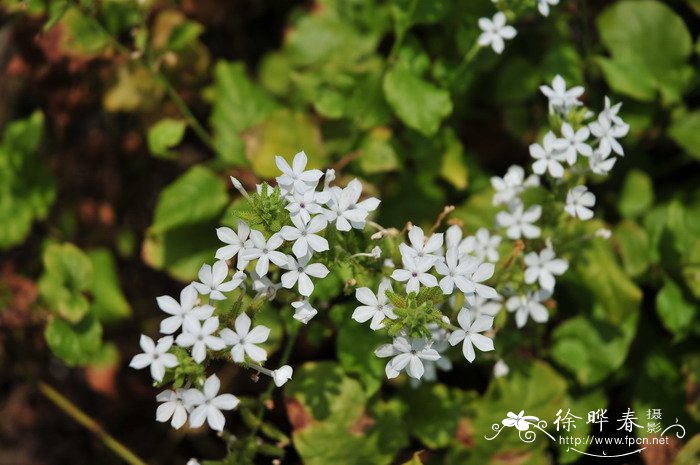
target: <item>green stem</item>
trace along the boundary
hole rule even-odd
[[[146,463],[120,442],[107,433],[96,421],[80,409],[52,387],[43,382],[38,382],[38,390],[48,399],[78,423],[93,433],[110,449],[127,463],[133,465],[146,465]]]
[[[477,39],[465,56],[453,74],[452,77],[453,80],[460,76],[468,66],[476,57],[482,48],[479,44]]]

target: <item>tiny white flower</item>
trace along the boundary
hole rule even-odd
[[[234,322],[235,332],[229,328],[225,328],[220,332],[220,336],[226,345],[231,346],[231,355],[234,362],[241,363],[245,361],[245,354],[254,361],[259,362],[263,361],[267,359],[267,354],[265,350],[257,345],[263,343],[269,338],[270,328],[263,325],[255,326],[251,331],[251,320],[246,313],[241,313]]]
[[[257,260],[255,268],[256,274],[261,277],[265,276],[269,269],[269,263],[271,262],[279,266],[285,265],[287,260],[285,254],[277,250],[284,242],[282,237],[278,234],[274,234],[266,241],[261,231],[253,230],[250,235],[252,246],[241,251],[241,257],[248,261]]]
[[[318,263],[309,264],[310,256],[302,257],[297,260],[291,256],[287,256],[287,263],[284,267],[289,271],[285,272],[281,277],[282,284],[284,288],[290,289],[296,284],[300,294],[306,297],[310,296],[314,289],[314,284],[309,277],[324,278],[330,273],[325,265]]]
[[[305,223],[309,223],[311,216],[321,213],[325,213],[325,211],[321,205],[327,203],[331,195],[330,191],[322,192],[317,192],[313,190],[309,190],[302,193],[296,192],[292,195],[287,197],[288,203],[285,208],[289,211],[291,217],[300,216]]]
[[[570,165],[576,164],[577,154],[587,157],[591,156],[592,152],[592,148],[586,142],[590,135],[590,130],[586,127],[581,127],[578,131],[574,131],[573,127],[567,123],[563,123],[561,129],[563,138],[557,139],[555,145],[558,150],[562,151],[564,157]]]
[[[452,294],[454,286],[464,293],[466,298],[473,303],[475,294],[479,295],[485,298],[493,298],[497,297],[496,290],[480,283],[490,278],[494,272],[494,265],[491,263],[482,263],[478,260],[472,257],[466,256],[460,257],[458,250],[453,248],[447,251],[445,262],[439,262],[435,264],[436,271],[443,276],[439,284],[444,294]]]
[[[228,266],[225,260],[219,260],[212,266],[205,264],[200,268],[198,275],[201,282],[193,282],[194,286],[201,296],[209,294],[211,300],[225,300],[224,292],[229,292],[237,288],[243,281],[246,275],[241,271],[237,271],[228,282],[224,282],[228,275]]]
[[[292,302],[292,306],[294,307],[295,311],[293,318],[302,323],[306,324],[317,315],[318,311],[312,307],[308,299],[303,299],[302,301],[298,301]]]
[[[524,274],[524,279],[527,284],[532,284],[538,281],[541,287],[546,290],[553,291],[555,284],[555,280],[554,275],[562,275],[568,268],[568,261],[556,258],[553,249],[547,247],[539,253],[535,252],[528,253],[524,258],[524,262],[527,267]]]
[[[172,428],[178,429],[183,426],[187,419],[187,410],[183,402],[182,397],[185,391],[182,389],[177,389],[176,391],[170,390],[165,390],[157,395],[156,400],[163,403],[158,406],[156,413],[156,420],[159,422],[164,423],[170,420]]]
[[[475,353],[474,346],[483,352],[494,350],[493,340],[479,333],[481,333],[491,328],[493,324],[493,318],[489,317],[485,317],[475,318],[474,313],[462,308],[458,315],[458,322],[461,328],[453,332],[449,338],[449,343],[454,346],[463,341],[463,354],[470,363],[474,361],[475,357]]]
[[[537,0],[537,6],[539,11],[542,15],[546,17],[549,15],[550,9],[550,5],[557,5],[559,2],[559,0]]]
[[[506,307],[509,312],[515,312],[516,324],[518,328],[525,326],[529,317],[539,323],[543,323],[547,321],[549,315],[547,309],[542,303],[551,297],[551,292],[543,289],[536,291],[510,297],[506,302]]]
[[[359,210],[364,216],[366,218],[369,214],[377,209],[380,203],[379,199],[373,197],[369,197],[361,201],[359,200],[362,193],[362,184],[358,179],[354,179],[349,182],[346,188],[352,191],[353,195],[351,195],[349,209],[352,210]],[[361,221],[350,220],[352,227],[356,229],[363,229],[365,224],[365,220],[364,217]]]
[[[605,157],[599,150],[595,150],[592,155],[589,159],[589,166],[592,172],[599,175],[607,175],[612,169],[617,161],[617,157]]]
[[[590,131],[599,141],[598,149],[605,158],[613,152],[622,156],[625,154],[622,145],[616,140],[627,135],[629,131],[629,125],[624,123],[620,124],[614,124],[611,117],[602,112],[596,121],[591,122],[589,125]]]
[[[238,224],[238,231],[234,232],[230,227],[221,227],[216,229],[217,236],[221,241],[227,245],[218,249],[215,256],[216,260],[227,260],[231,259],[239,253],[248,239],[250,232],[249,226],[243,221],[239,219]]]
[[[160,338],[156,345],[151,338],[145,335],[141,335],[140,342],[140,346],[144,353],[135,355],[132,359],[129,366],[136,369],[142,369],[150,365],[150,372],[153,379],[161,382],[165,373],[165,368],[172,368],[178,365],[177,357],[174,354],[168,353],[173,343],[173,338],[170,336]]]
[[[434,262],[440,259],[439,253],[443,244],[443,233],[434,233],[427,239],[421,227],[413,226],[408,233],[408,237],[410,245],[404,243],[400,244],[400,249],[402,257],[409,256],[413,258],[430,258]]]
[[[283,386],[288,380],[292,378],[293,370],[289,365],[285,365],[273,371],[272,374],[273,380],[276,386],[279,387]]]
[[[359,195],[357,192],[357,187],[353,185],[349,185],[344,188],[335,186],[330,188],[327,192],[330,197],[327,203],[327,209],[322,210],[329,223],[335,224],[337,230],[342,231],[349,231],[353,228],[362,229],[368,215],[368,210],[358,207],[357,202]]]
[[[406,282],[406,292],[418,292],[421,284],[427,287],[434,287],[438,285],[436,277],[427,272],[434,266],[434,259],[430,257],[421,257],[403,256],[403,269],[397,269],[392,272],[391,278],[400,282]]]
[[[396,378],[402,370],[406,370],[407,374],[412,378],[419,379],[423,376],[425,369],[423,364],[423,360],[436,361],[440,359],[440,354],[424,339],[414,339],[410,340],[404,336],[398,336],[394,339],[392,344],[386,344],[381,346],[375,350],[375,355],[381,358],[393,357],[387,364],[385,370],[387,377],[390,379]]]
[[[542,211],[541,206],[535,205],[525,210],[522,202],[518,201],[509,203],[509,212],[502,211],[497,214],[496,221],[499,226],[507,228],[506,235],[511,239],[515,240],[524,237],[530,239],[540,237],[541,229],[533,224],[540,218]]]
[[[220,338],[212,335],[219,329],[219,322],[218,317],[212,317],[205,320],[203,324],[193,318],[186,318],[183,325],[183,332],[176,338],[176,344],[182,347],[192,347],[192,357],[195,362],[200,363],[206,358],[206,352],[207,348],[216,351],[224,349],[225,345],[224,341]]]
[[[534,174],[525,178],[525,170],[520,166],[516,165],[512,165],[507,171],[503,178],[495,176],[491,178],[491,184],[495,191],[493,198],[493,204],[498,205],[510,202],[515,199],[528,187],[539,186],[539,177]]]
[[[206,420],[210,428],[215,431],[222,431],[225,425],[225,420],[222,410],[232,410],[236,408],[240,400],[231,394],[224,394],[218,395],[220,388],[220,380],[214,373],[205,381],[202,392],[196,389],[189,389],[184,394],[187,403],[194,407],[190,414],[190,426],[194,428],[202,426]]]
[[[579,185],[569,190],[567,194],[566,201],[565,211],[573,217],[577,217],[583,220],[590,220],[593,216],[593,210],[591,209],[595,204],[595,195],[588,191],[587,187],[583,185]]]
[[[611,121],[613,125],[618,126],[626,126],[626,124],[621,117],[617,116],[620,110],[622,105],[622,101],[614,105],[611,105],[611,101],[607,95],[604,99],[604,109],[601,113],[604,117]]]
[[[583,105],[578,99],[584,92],[584,88],[580,86],[577,86],[567,90],[565,81],[560,75],[556,75],[552,82],[552,86],[551,88],[545,85],[540,86],[541,91],[549,100],[550,111],[556,110],[561,112],[566,113],[573,107]]]
[[[309,251],[316,252],[321,252],[329,249],[328,241],[317,233],[325,229],[327,225],[327,219],[322,215],[314,216],[308,223],[304,222],[301,215],[291,217],[294,226],[283,226],[280,232],[281,237],[288,241],[293,241],[292,252],[298,257],[306,256]]]
[[[211,305],[206,305],[195,307],[198,297],[197,292],[192,283],[181,290],[179,302],[174,299],[170,296],[159,296],[156,300],[159,308],[172,316],[161,321],[160,328],[160,332],[166,334],[171,334],[177,331],[182,325],[185,318],[189,316],[202,320],[210,317],[215,309]]]
[[[539,175],[541,175],[548,171],[551,176],[555,178],[561,178],[564,173],[564,168],[561,163],[565,158],[565,154],[557,148],[557,139],[554,133],[550,131],[544,137],[542,146],[536,143],[531,144],[529,148],[530,154],[535,161],[532,165],[533,172]]]
[[[612,233],[610,229],[604,228],[600,228],[594,232],[596,238],[597,237],[606,240],[610,239],[612,237]]]
[[[512,39],[516,36],[517,32],[512,26],[506,24],[507,19],[504,13],[499,11],[490,19],[485,17],[478,19],[478,25],[483,32],[479,36],[478,41],[479,45],[483,47],[490,45],[496,54],[501,54],[505,47],[504,39]]]
[[[503,306],[502,297],[499,295],[494,298],[487,299],[478,295],[475,298],[473,303],[465,302],[465,307],[474,313],[475,317],[478,318],[484,316],[494,318]]]
[[[507,376],[510,371],[510,369],[508,365],[501,359],[499,359],[496,363],[493,368],[493,373],[494,377],[498,378],[502,377]]]
[[[301,151],[295,155],[291,167],[283,157],[279,156],[275,156],[276,165],[283,174],[276,178],[279,185],[284,189],[290,192],[302,193],[315,188],[323,173],[323,172],[317,169],[305,170],[308,159],[305,152]]]
[[[498,247],[501,242],[501,237],[497,235],[492,236],[486,228],[479,228],[474,236],[468,236],[462,241],[459,247],[460,255],[468,254],[481,261],[497,262],[499,258]]]
[[[380,284],[376,295],[367,287],[363,287],[356,289],[356,299],[364,305],[357,307],[352,314],[352,318],[359,323],[363,323],[371,319],[370,328],[375,331],[384,327],[383,319],[388,318],[392,320],[398,318],[393,312],[393,308],[386,295],[386,291],[392,291],[390,280],[384,279]]]
[[[282,283],[273,283],[269,278],[265,276],[261,277],[253,270],[251,273],[251,278],[253,281],[252,286],[253,290],[257,292],[256,298],[265,295],[270,302],[275,298],[277,290],[282,287]]]

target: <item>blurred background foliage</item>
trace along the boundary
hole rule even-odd
[[[558,74],[587,88],[586,105],[600,109],[605,94],[625,103],[621,113],[632,129],[610,181],[593,185],[602,219],[589,226],[611,228],[612,239],[577,250],[572,268],[563,278],[549,324],[516,330],[501,312],[495,354],[443,374],[436,384],[384,383],[383,362],[370,353],[382,341],[349,318],[353,304],[338,298],[346,277],[334,272],[318,289],[327,302],[323,317],[304,328],[291,360],[296,372],[261,431],[278,443],[260,448],[259,464],[285,454],[284,462],[317,465],[414,463],[535,465],[574,462],[582,457],[540,440],[528,446],[511,434],[490,442],[483,439],[508,411],[523,411],[551,421],[560,407],[579,414],[607,406],[611,417],[631,406],[641,418],[649,408],[664,408],[664,425],[676,418],[689,430],[685,440],[647,450],[623,463],[694,465],[698,463],[700,408],[700,109],[700,3],[696,0],[563,0],[546,19],[537,14],[534,0],[498,0],[519,32],[502,56],[474,49],[477,19],[495,12],[489,0],[146,1],[112,0],[1,0],[0,5],[0,339],[0,463],[118,463],[116,458],[34,392],[34,381],[47,378],[151,463],[184,463],[189,456],[221,457],[226,449],[216,439],[197,432],[184,434],[154,422],[153,390],[126,367],[141,332],[156,333],[155,296],[178,291],[216,251],[215,226],[235,224],[239,202],[227,179],[234,174],[249,188],[275,175],[274,155],[306,150],[312,167],[335,167],[341,181],[357,175],[370,193],[383,199],[378,219],[382,225],[431,224],[445,205],[451,204],[468,233],[493,222],[489,176],[502,174],[511,163],[528,164],[527,146],[541,136],[549,115],[538,87]],[[232,392],[253,398],[262,389],[230,366],[222,372]],[[272,350],[278,346],[289,310],[265,309],[265,324],[273,327]],[[233,428],[260,427],[242,411],[229,421]],[[495,379],[491,372],[498,357],[510,366],[510,374]],[[591,425],[580,424],[574,435],[587,436]]]

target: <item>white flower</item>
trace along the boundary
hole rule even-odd
[[[275,298],[277,290],[282,287],[282,283],[273,283],[269,278],[265,276],[261,277],[253,270],[251,273],[251,277],[253,281],[252,286],[253,290],[257,292],[257,297],[265,295],[269,301],[273,300]]]
[[[579,185],[569,190],[567,194],[566,201],[565,211],[573,217],[577,217],[583,220],[587,220],[593,218],[593,211],[589,208],[595,206],[595,195],[588,191],[587,187],[583,185]]]
[[[293,253],[298,257],[306,256],[310,249],[314,252],[321,252],[329,249],[328,241],[317,233],[325,229],[327,225],[327,219],[322,215],[318,215],[312,218],[308,223],[304,222],[300,215],[291,217],[294,226],[285,226],[281,229],[280,234],[286,241],[294,241],[292,248]]]
[[[615,164],[618,158],[612,157],[606,158],[599,150],[595,150],[592,155],[589,159],[589,166],[592,172],[599,175],[607,175],[611,171]]]
[[[599,228],[599,229],[595,231],[594,236],[605,240],[609,240],[612,236],[612,233],[610,229],[604,228]]]
[[[627,135],[629,131],[629,125],[624,123],[620,124],[614,124],[610,117],[603,113],[601,113],[596,121],[590,122],[589,127],[591,132],[595,137],[599,139],[598,151],[600,151],[603,156],[607,157],[610,153],[614,152],[622,156],[624,155],[624,149],[617,140]]]
[[[491,328],[493,324],[493,318],[489,317],[483,317],[475,318],[474,313],[462,308],[458,315],[458,322],[461,328],[453,332],[449,338],[449,342],[453,347],[463,340],[463,353],[466,359],[471,363],[475,358],[474,346],[483,352],[494,350],[493,340],[479,333],[483,332]]]
[[[504,50],[505,46],[504,39],[512,39],[516,36],[517,32],[512,26],[506,24],[507,19],[503,12],[497,12],[492,19],[482,18],[478,19],[478,24],[482,32],[478,39],[479,45],[483,47],[490,45],[494,51],[499,54]]]
[[[546,308],[542,303],[551,296],[551,292],[542,289],[538,291],[510,297],[506,302],[506,307],[509,312],[515,312],[516,325],[520,328],[524,326],[530,316],[535,322],[542,323],[548,321],[548,312]]]
[[[356,203],[359,197],[356,185],[349,185],[343,189],[336,186],[329,188],[328,193],[331,196],[327,203],[327,208],[323,212],[329,223],[335,223],[336,229],[340,231],[350,231],[354,226],[358,229],[364,228],[364,223],[368,214],[368,210],[359,207]]]
[[[501,359],[499,359],[496,363],[493,368],[493,376],[497,378],[503,377],[507,375],[510,371],[510,369],[508,365]]]
[[[272,372],[273,381],[278,388],[282,386],[293,376],[293,369],[289,365],[285,365],[273,371]]]
[[[481,261],[497,262],[499,258],[499,254],[497,249],[501,242],[501,237],[497,235],[491,236],[489,232],[486,228],[479,228],[474,236],[469,236],[462,241],[459,247],[460,255],[467,254],[472,256]]]
[[[401,371],[405,369],[408,375],[413,378],[419,379],[423,376],[425,369],[424,370],[423,360],[436,361],[440,359],[439,353],[424,339],[414,339],[410,340],[404,336],[398,336],[394,339],[392,344],[386,344],[381,346],[375,350],[375,355],[381,358],[393,357],[387,364],[385,370],[387,377],[390,379],[397,377]]]
[[[529,428],[531,422],[536,422],[540,419],[535,416],[524,416],[524,410],[521,410],[517,415],[512,412],[508,412],[506,419],[502,420],[502,424],[507,427],[511,427],[515,426],[519,431],[527,431]]]
[[[301,193],[315,189],[316,185],[323,174],[321,170],[315,169],[304,171],[308,160],[305,152],[301,151],[295,155],[291,167],[283,157],[279,156],[275,156],[276,165],[283,174],[276,178],[279,185],[287,191]]]
[[[160,309],[173,316],[171,316],[161,321],[160,328],[160,332],[166,334],[171,334],[177,331],[182,325],[185,318],[189,316],[200,320],[208,318],[212,315],[214,308],[209,305],[205,305],[198,307],[194,306],[198,298],[197,292],[192,283],[181,290],[179,303],[170,296],[163,296],[157,297],[157,303]]]
[[[250,234],[250,228],[244,221],[240,220],[238,222],[238,231],[234,232],[230,227],[223,227],[217,228],[216,232],[219,239],[220,240],[227,245],[218,249],[215,256],[216,260],[228,260],[236,256],[243,247]]]
[[[270,261],[279,266],[285,265],[287,260],[285,254],[276,250],[285,242],[279,234],[274,234],[266,241],[263,235],[260,231],[254,230],[250,232],[250,237],[253,244],[250,248],[247,248],[240,253],[242,258],[249,261],[257,260],[255,268],[257,275],[261,277],[266,275],[269,269],[269,265]]]
[[[289,211],[291,217],[300,216],[302,220],[307,224],[310,220],[312,215],[324,213],[324,209],[320,205],[328,202],[330,197],[330,192],[317,192],[313,190],[309,190],[302,193],[296,192],[292,195],[287,197],[288,203],[285,208]]]
[[[183,402],[182,397],[185,391],[182,389],[177,389],[176,391],[168,390],[162,392],[157,395],[156,400],[163,403],[157,408],[156,415],[156,421],[164,423],[171,419],[171,426],[176,429],[178,429],[183,426],[187,419],[187,410]]]
[[[538,281],[541,287],[546,290],[553,291],[555,284],[555,280],[554,275],[562,275],[568,268],[568,262],[563,259],[557,259],[552,248],[547,247],[540,252],[538,256],[537,252],[532,252],[524,256],[524,262],[527,266],[524,275],[524,279],[527,284],[532,284]]]
[[[241,271],[237,271],[228,282],[222,282],[228,277],[228,266],[225,260],[220,260],[214,263],[213,267],[207,264],[202,265],[199,271],[198,275],[201,282],[193,282],[194,288],[202,295],[210,294],[210,300],[225,300],[224,292],[229,292],[237,288],[243,281],[246,275]]]
[[[582,105],[582,103],[578,99],[584,92],[584,88],[580,86],[577,86],[567,90],[565,81],[560,75],[556,75],[552,82],[552,86],[551,88],[545,85],[540,86],[540,90],[549,100],[550,111],[555,110],[560,111],[564,113],[568,112],[570,108]]]
[[[173,339],[170,335],[159,339],[157,344],[149,337],[145,335],[141,335],[140,344],[143,353],[135,355],[132,359],[129,366],[136,369],[142,369],[150,365],[150,372],[153,379],[161,382],[165,373],[165,368],[172,368],[178,365],[177,357],[174,354],[168,353],[173,343]]]
[[[287,263],[285,267],[288,271],[284,273],[281,277],[282,284],[284,288],[290,289],[297,283],[299,293],[306,297],[310,296],[314,289],[314,285],[309,276],[320,278],[326,277],[330,272],[325,265],[318,263],[309,264],[310,256],[302,257],[297,260],[291,256],[287,256]]]
[[[363,323],[371,319],[370,328],[375,331],[384,327],[383,321],[386,317],[393,320],[398,317],[393,313],[393,307],[389,302],[386,292],[392,290],[390,280],[384,279],[380,284],[376,295],[367,287],[363,287],[356,289],[356,297],[358,301],[365,304],[356,308],[352,314],[352,318],[359,323]]]
[[[211,429],[217,431],[222,431],[225,424],[225,419],[221,411],[235,409],[239,403],[239,399],[231,394],[225,394],[217,395],[220,389],[220,380],[214,373],[205,381],[202,392],[196,389],[190,389],[183,394],[187,403],[194,407],[190,414],[190,426],[194,428],[200,427],[206,421]]]
[[[577,154],[588,157],[592,155],[592,148],[586,142],[590,135],[590,130],[586,127],[581,127],[578,131],[574,131],[571,125],[567,123],[563,123],[561,129],[563,137],[556,140],[556,148],[561,151],[562,151],[565,158],[570,165],[576,164]]]
[[[557,139],[554,133],[550,131],[544,137],[542,146],[536,143],[531,144],[529,148],[530,154],[535,161],[532,166],[533,172],[542,176],[547,170],[553,178],[561,178],[564,173],[564,169],[561,163],[566,157],[556,146]]]
[[[502,211],[497,214],[496,221],[499,226],[507,228],[506,235],[511,239],[515,240],[524,237],[529,239],[533,239],[539,237],[541,232],[540,228],[532,224],[540,218],[542,210],[541,206],[535,205],[525,210],[522,202],[518,201],[509,204],[509,212]]]
[[[537,6],[539,11],[542,15],[546,17],[549,15],[550,9],[550,5],[557,5],[559,2],[559,0],[537,0]]]
[[[391,275],[391,278],[400,282],[406,282],[406,292],[417,292],[421,284],[427,287],[434,287],[438,285],[436,277],[428,273],[428,270],[432,268],[434,263],[434,259],[430,257],[415,258],[411,256],[403,256],[403,269],[395,269]]]
[[[526,180],[524,169],[520,166],[513,164],[502,178],[495,176],[491,178],[491,184],[496,192],[493,197],[493,204],[498,205],[508,203],[516,198],[524,191],[526,187],[539,186],[539,178],[536,174],[530,175]]]
[[[409,256],[413,258],[429,258],[434,262],[440,259],[439,253],[443,244],[443,233],[432,234],[429,238],[426,238],[422,228],[414,225],[408,233],[408,238],[410,242],[410,246],[404,243],[400,244],[400,249],[402,257]]]
[[[263,325],[256,326],[251,330],[251,320],[246,313],[241,313],[234,322],[235,332],[229,328],[225,328],[220,332],[220,336],[226,345],[232,346],[231,355],[234,362],[241,363],[245,361],[245,354],[254,361],[259,362],[263,361],[267,359],[267,352],[256,344],[264,343],[268,339],[271,329]]]
[[[470,256],[459,257],[459,250],[452,248],[447,251],[445,262],[439,262],[435,264],[436,271],[443,276],[439,284],[444,294],[452,294],[454,286],[458,287],[465,295],[467,299],[473,302],[475,293],[485,298],[493,298],[497,297],[497,293],[492,287],[486,286],[480,283],[490,278],[494,272],[494,265],[490,263],[482,263],[478,260]]]
[[[362,191],[362,184],[358,179],[354,179],[349,182],[346,188],[353,191],[353,195],[350,200],[349,210],[360,210],[364,216],[366,218],[370,212],[375,211],[378,207],[380,203],[379,199],[373,197],[369,197],[364,200],[359,201]],[[352,227],[356,229],[364,229],[365,219],[360,220],[362,221],[351,221]]]
[[[465,307],[474,313],[476,319],[482,316],[485,316],[494,318],[503,306],[502,299],[500,295],[494,298],[487,299],[478,295],[475,298],[473,303],[467,302],[465,303]]]
[[[222,339],[212,334],[219,329],[219,321],[217,316],[206,319],[202,325],[198,320],[191,318],[186,318],[183,324],[183,333],[177,336],[176,343],[182,347],[192,347],[192,357],[195,362],[200,363],[206,358],[206,348],[216,351],[221,350],[225,348],[225,344]]]
[[[314,308],[312,307],[308,299],[303,299],[302,301],[298,301],[292,302],[292,306],[294,307],[295,311],[293,318],[302,323],[307,324],[319,312]]]
[[[610,99],[606,96],[604,99],[604,109],[601,113],[604,117],[611,121],[613,125],[618,126],[627,126],[625,122],[618,115],[619,110],[621,109],[622,103],[620,102],[612,106]]]
[[[462,229],[459,225],[455,224],[449,227],[446,231],[444,238],[445,238],[445,245],[447,249],[459,247],[462,241],[463,233]]]

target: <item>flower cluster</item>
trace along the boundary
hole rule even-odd
[[[499,11],[491,18],[483,17],[478,20],[479,27],[482,31],[478,38],[478,45],[481,47],[491,47],[495,53],[500,54],[505,50],[505,40],[509,40],[515,38],[517,31],[513,26],[507,24],[507,19],[506,15],[503,11]],[[558,4],[560,0],[537,0],[537,8],[541,15],[547,17],[550,12],[550,7]],[[499,0],[491,0],[496,4]]]

